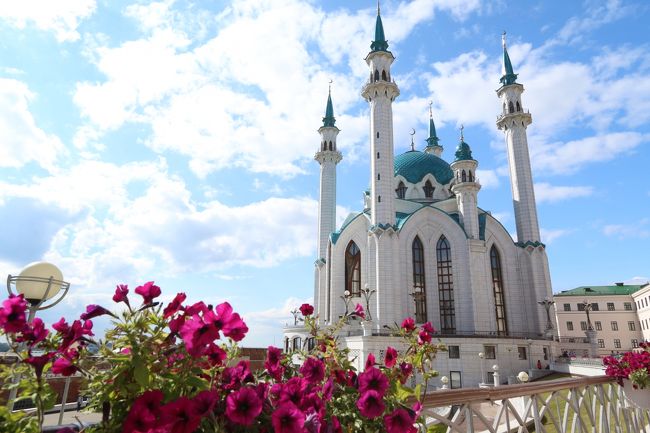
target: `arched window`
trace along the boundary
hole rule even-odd
[[[420,238],[416,236],[412,244],[413,276],[413,291],[412,296],[414,297],[415,305],[415,319],[417,323],[423,323],[427,321],[426,296],[425,280],[424,249]]]
[[[433,195],[435,188],[434,188],[429,180],[427,180],[423,188],[425,195],[426,198],[433,198]]]
[[[288,337],[285,337],[284,346],[285,353],[288,353],[290,350],[290,341]]]
[[[383,81],[387,81],[387,77],[386,72],[385,70],[382,70],[382,75],[381,73],[382,79]]]
[[[462,170],[461,176],[462,182],[466,182],[467,180],[466,174],[465,170]]]
[[[513,113],[514,111],[514,106],[511,100],[508,104],[509,112],[509,113]]]
[[[469,182],[473,182],[473,175],[471,170],[468,171],[468,176]]]
[[[494,245],[493,245],[490,251],[490,257],[492,281],[493,290],[494,294],[497,331],[498,335],[508,335],[507,325],[506,310],[504,291],[503,286],[502,271],[499,253]]]
[[[354,241],[350,241],[345,253],[345,290],[350,292],[351,296],[360,296],[361,278],[361,256],[359,248]]]
[[[333,150],[332,141],[330,141],[329,144],[329,150],[331,151]]]
[[[315,347],[315,338],[313,337],[309,337],[307,340],[307,349],[308,351],[312,351]]]
[[[516,104],[516,108],[517,112],[520,112],[521,111],[521,107],[519,101],[517,101]]]
[[[302,346],[302,341],[301,337],[297,337],[299,336],[295,337],[294,336],[292,343],[292,350],[297,351],[297,350],[301,350]]]
[[[374,75],[374,81],[378,81],[379,79],[379,71],[377,70],[375,70]]]
[[[455,319],[455,313],[453,287],[452,261],[450,245],[444,235],[438,240],[436,251],[439,298],[440,320],[440,327],[442,333],[452,334],[456,332]]]
[[[406,192],[407,188],[404,184],[404,183],[400,181],[396,190],[397,198],[402,199],[406,198],[405,197]]]

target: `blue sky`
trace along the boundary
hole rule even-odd
[[[343,160],[338,167],[338,220],[361,207],[361,194],[368,184],[367,106],[358,95],[368,73],[364,62],[374,30],[375,3],[368,1],[331,1],[277,0],[132,2],[108,0],[25,1],[0,3],[0,272],[15,274],[30,261],[47,260],[57,264],[72,284],[71,293],[46,319],[78,314],[88,302],[108,304],[116,284],[157,281],[168,298],[184,290],[192,300],[230,301],[252,328],[246,346],[277,344],[291,308],[313,297],[319,165],[313,160],[330,79]],[[396,0],[382,2],[382,15],[387,39],[396,58],[392,71],[402,93],[394,105],[396,153],[409,149],[411,127],[416,129],[417,147],[424,147],[430,100],[446,160],[451,161],[461,123],[480,169],[479,205],[497,216],[511,233],[515,233],[504,141],[496,126],[502,31],[507,30],[510,57],[526,91],[522,100],[533,116],[529,139],[542,236],[547,246],[554,291],[587,285],[649,279],[650,187],[646,169],[650,161],[650,42],[647,30],[650,8],[646,1],[560,1]]]

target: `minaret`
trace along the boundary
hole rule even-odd
[[[331,86],[330,88],[323,124],[318,131],[321,137],[321,141],[319,150],[315,155],[315,159],[321,165],[320,178],[319,217],[318,229],[319,233],[318,238],[318,259],[325,259],[329,235],[335,230],[336,218],[336,164],[341,161],[342,157],[341,153],[337,150],[336,141],[337,136],[340,130],[335,126],[335,121],[331,96]]]
[[[503,53],[503,75],[500,80],[502,85],[496,92],[502,103],[502,113],[497,120],[498,129],[504,130],[508,156],[518,244],[523,244],[527,242],[540,242],[540,236],[528,147],[526,129],[532,122],[530,113],[523,110],[521,100],[524,87],[516,82],[517,76],[513,71],[512,65],[506,47],[505,31],[502,37]]]
[[[463,129],[461,125],[461,133],[460,140],[455,155],[455,159],[451,166],[455,176],[455,183],[452,187],[452,191],[456,196],[457,203],[461,221],[467,235],[471,239],[479,239],[478,209],[477,206],[477,194],[481,187],[476,178],[476,169],[479,163],[472,158],[471,150],[468,144],[464,142]]]
[[[443,147],[439,145],[439,139],[436,134],[435,126],[432,115],[432,102],[429,105],[430,118],[429,127],[429,137],[426,139],[427,145],[424,152],[432,154],[436,156],[440,157],[444,149]]]
[[[362,95],[370,106],[370,125],[371,191],[371,222],[373,226],[395,225],[395,211],[393,179],[394,175],[393,128],[392,103],[399,94],[399,89],[391,78],[390,67],[394,59],[384,35],[383,26],[378,5],[374,40],[371,44],[371,50],[365,59],[370,69],[370,78],[362,90]]]

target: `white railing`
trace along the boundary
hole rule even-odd
[[[648,410],[638,408],[625,398],[622,388],[607,376],[563,379],[497,387],[488,389],[458,389],[437,391],[424,397],[424,414],[431,429],[436,432],[459,433],[476,433],[480,432],[499,433],[511,432],[526,433],[650,433],[650,414]]]

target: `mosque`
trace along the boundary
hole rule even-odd
[[[360,92],[370,107],[369,159],[371,178],[370,187],[364,194],[364,208],[348,216],[341,227],[336,227],[336,167],[343,157],[336,144],[338,132],[330,93],[323,123],[318,131],[321,139],[315,159],[320,165],[320,186],[317,258],[315,264],[314,305],[322,325],[334,323],[350,308],[359,303],[367,309],[367,320],[347,326],[340,339],[360,361],[371,351],[381,360],[387,345],[393,345],[387,328],[400,323],[406,317],[413,317],[418,323],[431,322],[450,351],[438,354],[434,367],[451,380],[452,387],[471,386],[492,381],[496,372],[503,380],[540,362],[548,364],[554,334],[551,282],[545,245],[541,242],[527,140],[527,128],[533,120],[521,97],[525,87],[517,81],[503,37],[503,72],[497,93],[502,109],[495,126],[505,134],[517,233],[516,241],[490,212],[477,206],[481,185],[476,173],[478,165],[462,132],[454,155],[446,156],[436,134],[434,120],[430,114],[427,146],[421,150],[415,148],[398,155],[394,155],[392,103],[400,94],[398,84],[390,74],[394,57],[388,47],[379,10],[371,49],[365,59],[369,69],[368,79]],[[286,350],[306,344],[308,338],[297,324],[284,330]]]

